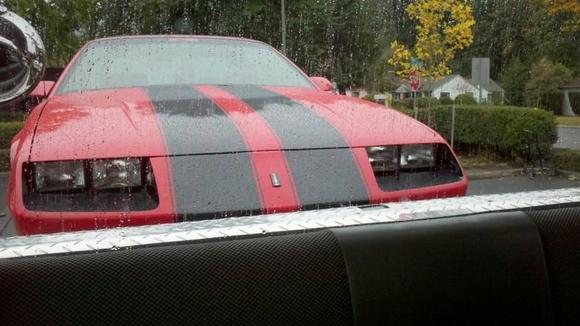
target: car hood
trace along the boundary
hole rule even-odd
[[[112,157],[146,157],[228,153],[258,151],[336,148],[411,143],[445,142],[436,132],[404,114],[380,105],[357,99],[304,88],[243,86],[208,86],[172,85],[89,91],[52,96],[47,101],[38,120],[31,151],[31,161],[103,158]],[[249,144],[245,134],[250,129],[257,140]],[[260,137],[261,130],[265,130],[264,137]]]

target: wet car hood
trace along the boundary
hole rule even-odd
[[[31,151],[31,161],[103,158],[112,157],[147,157],[277,150],[281,148],[285,150],[308,149],[321,149],[411,143],[445,142],[436,132],[406,115],[380,105],[357,99],[304,88],[243,86],[213,86],[171,85],[78,92],[49,97],[38,120]],[[275,144],[264,137],[250,148],[244,138],[242,132],[231,119],[238,119],[248,127],[260,130],[266,128],[277,137]],[[239,101],[230,103],[234,97]],[[240,107],[239,100],[246,104]]]

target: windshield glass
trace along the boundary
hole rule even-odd
[[[307,87],[312,87],[305,75],[269,46],[256,42],[222,39],[184,38],[121,38],[94,42],[84,48],[66,76],[57,93],[63,93],[90,90],[157,85],[186,84],[219,85],[269,85]]]

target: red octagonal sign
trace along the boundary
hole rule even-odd
[[[420,79],[417,71],[415,70],[414,70],[410,72],[409,77],[409,82],[411,87],[411,91],[413,92],[417,92],[420,86]]]

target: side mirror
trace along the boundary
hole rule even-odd
[[[332,84],[327,78],[323,77],[313,76],[315,77],[310,77],[310,79],[316,86],[319,90],[327,92],[331,92],[333,90],[333,86]]]
[[[35,88],[40,81],[43,75],[45,66],[45,49],[42,41],[37,31],[25,20],[19,16],[7,10],[7,8],[0,4],[0,108],[4,108],[13,103],[23,99]]]

